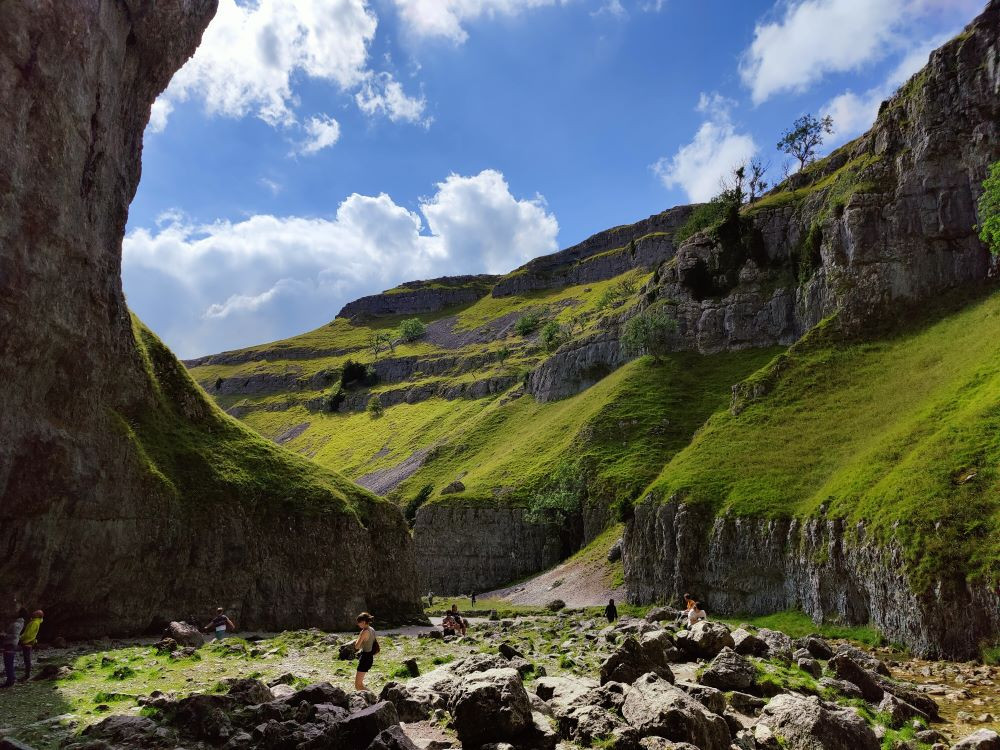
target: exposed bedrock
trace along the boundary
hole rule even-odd
[[[873,625],[891,640],[904,644],[923,656],[961,659],[976,657],[983,641],[1000,631],[1000,595],[985,584],[968,584],[963,580],[939,580],[922,592],[915,591],[906,573],[902,552],[896,545],[871,538],[862,524],[848,525],[834,519],[768,519],[716,517],[706,510],[673,501],[661,504],[640,502],[626,528],[624,543],[625,580],[631,602],[680,601],[685,592],[693,592],[716,615],[765,614],[792,608],[802,609],[816,620]]]
[[[546,527],[527,523],[523,509],[512,507],[489,507],[482,503],[465,506],[449,503],[435,503],[422,507],[417,514],[413,535],[421,591],[430,590],[443,595],[462,594],[494,588],[555,565],[562,557],[562,547],[559,538]]]
[[[407,526],[397,510],[340,478],[263,441],[218,412],[188,378],[178,361],[130,318],[120,283],[121,244],[129,205],[139,181],[142,138],[153,101],[195,49],[216,8],[215,0],[72,2],[9,0],[0,4],[0,260],[0,378],[5,412],[0,424],[0,581],[23,604],[45,608],[47,630],[72,637],[136,633],[160,621],[227,605],[247,627],[349,626],[357,608],[381,611],[385,618],[419,616]],[[197,501],[184,494],[191,471],[203,477]],[[281,492],[260,489],[273,476],[287,477]],[[215,465],[225,453],[226,469]]]
[[[425,281],[406,282],[393,290],[379,294],[366,296],[348,303],[337,314],[338,318],[361,319],[385,316],[408,315],[436,312],[446,308],[474,302],[488,295],[499,276],[484,275],[444,277]]]

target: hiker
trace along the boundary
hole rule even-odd
[[[605,608],[604,612],[607,619],[609,623],[615,622],[618,618],[618,612],[613,598],[611,598],[608,605]]]
[[[22,607],[18,612],[16,617],[6,628],[0,636],[0,649],[2,649],[6,680],[2,687],[9,688],[16,684],[15,663],[15,657],[21,634],[28,618],[28,612]]]
[[[692,627],[698,622],[706,620],[707,616],[704,610],[700,608],[698,601],[692,601],[692,607],[687,611],[688,623],[688,628]]]
[[[33,650],[37,643],[38,632],[43,621],[44,613],[40,609],[32,613],[31,618],[25,626],[20,638],[20,645],[24,667],[24,674],[21,681],[26,681],[30,678],[32,663],[32,656]]]
[[[236,627],[232,620],[226,616],[222,607],[217,608],[216,615],[205,629],[205,631],[214,630],[216,641],[220,641],[225,638],[227,630],[235,631]]]
[[[456,633],[456,623],[450,614],[446,614],[442,621],[442,632],[444,636],[454,636]]]
[[[452,617],[458,630],[459,630],[463,636],[467,634],[468,623],[461,616],[457,609],[457,605],[453,604],[448,614]]]
[[[683,596],[685,603],[684,609],[681,613],[678,619],[679,622],[682,627],[688,625],[689,614],[695,605],[695,601],[689,593],[685,593]]]
[[[472,609],[474,609],[476,605],[477,600],[477,596],[475,592],[472,592],[470,596],[471,606]]]
[[[429,591],[427,596],[428,602],[428,607],[433,606],[433,599],[434,595],[433,591]]]
[[[355,690],[362,691],[366,689],[364,683],[366,675],[373,665],[374,656],[378,654],[380,649],[372,623],[375,619],[370,613],[362,612],[358,616],[356,621],[360,631],[359,637],[354,644],[354,648],[360,655],[355,681]]]

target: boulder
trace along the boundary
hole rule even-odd
[[[859,687],[850,681],[834,679],[825,677],[819,679],[818,683],[821,688],[827,688],[835,690],[845,697],[852,699],[863,699],[863,694]]]
[[[384,731],[400,723],[394,706],[386,701],[381,701],[350,714],[343,720],[336,725],[336,735],[345,748],[366,748]]]
[[[733,648],[735,643],[729,630],[724,624],[710,621],[703,621],[686,630],[680,632],[675,636],[677,646],[684,651],[695,656],[705,658],[713,658],[725,647]]]
[[[354,641],[338,645],[338,659],[348,661],[354,660],[357,656],[357,651],[354,646]]]
[[[864,668],[847,653],[839,651],[833,658],[829,660],[828,665],[838,679],[852,683],[857,686],[866,701],[876,704],[882,700],[884,691],[873,673]]]
[[[79,745],[83,747],[94,746],[94,742],[101,742],[100,748],[110,746],[124,748],[163,744],[171,739],[172,735],[159,726],[152,720],[146,717],[125,715],[113,715],[88,727],[81,733],[88,741]],[[74,747],[75,742],[68,747]]]
[[[609,549],[607,555],[607,561],[613,563],[621,559],[623,550],[624,540],[620,536],[612,545]]]
[[[439,693],[417,686],[403,685],[395,681],[385,684],[378,699],[392,703],[395,707],[400,721],[410,723],[429,719],[434,709],[447,709],[447,702]]]
[[[463,482],[459,480],[454,480],[443,488],[440,492],[441,495],[455,494],[457,493],[464,492],[466,488]]]
[[[870,726],[853,708],[842,708],[834,704],[827,703],[814,696],[806,697],[790,693],[775,696],[763,709],[757,724],[766,726],[785,750],[880,750],[880,743]]]
[[[498,648],[499,654],[508,660],[514,659],[516,657],[523,658],[524,655],[507,642],[502,642]]]
[[[730,743],[730,731],[725,720],[709,711],[700,703],[689,696],[681,689],[654,674],[650,673],[642,676],[626,689],[621,711],[624,719],[642,735],[655,735],[679,742],[688,742],[703,750],[728,750]]]
[[[714,658],[698,678],[700,683],[724,691],[739,691],[752,694],[759,692],[757,669],[755,665],[750,662],[731,648],[726,647]]]
[[[246,678],[242,679],[231,679],[226,681],[229,686],[228,695],[240,703],[246,705],[255,705],[273,701],[275,697],[269,687],[259,680]]]
[[[456,731],[463,746],[475,747],[492,742],[506,742],[513,741],[533,728],[533,719],[529,700],[520,678],[514,669],[503,668],[471,673],[459,683],[449,703],[449,708],[453,717]]]
[[[384,730],[373,739],[367,750],[418,750],[417,746],[408,738],[399,725],[395,725]]]
[[[821,660],[829,660],[834,654],[833,649],[824,639],[818,636],[810,635],[800,640],[801,647],[806,649],[813,658]]]
[[[238,704],[236,700],[228,696],[203,694],[195,694],[181,700],[175,704],[171,722],[193,737],[215,743],[225,742],[234,732],[229,716]]]
[[[559,734],[564,738],[585,746],[591,746],[595,739],[608,737],[627,726],[623,720],[615,713],[603,707],[594,705],[581,705],[573,707],[558,717],[558,724]]]
[[[929,722],[929,716],[919,709],[889,693],[885,693],[881,701],[878,705],[878,712],[887,716],[891,728],[898,729],[908,722],[914,719],[921,719]]]
[[[964,738],[952,746],[952,750],[1000,750],[1000,735],[995,731],[987,729],[980,729]]]
[[[690,696],[706,707],[710,712],[720,715],[724,713],[726,706],[726,697],[724,692],[716,688],[696,683],[680,682],[676,682],[675,685],[686,692]]]
[[[172,653],[177,650],[179,646],[177,642],[173,638],[165,637],[153,645],[158,654]]]
[[[890,677],[890,672],[886,664],[871,654],[861,649],[846,643],[842,643],[837,646],[835,655],[845,654],[858,664],[865,668],[865,669],[886,677]]]
[[[534,687],[535,693],[550,706],[557,717],[575,707],[589,704],[593,701],[590,698],[591,691],[598,687],[598,683],[592,680],[584,679],[574,679],[557,676],[545,676],[534,681]]]
[[[766,655],[768,651],[768,647],[766,643],[758,637],[749,631],[743,628],[739,628],[732,632],[732,637],[734,641],[734,650],[739,654],[746,656],[755,656],[762,657]]]
[[[737,691],[734,691],[728,694],[728,701],[729,705],[733,710],[748,716],[756,716],[765,705],[768,702],[763,698]]]
[[[200,647],[206,642],[205,636],[194,626],[186,622],[181,622],[171,621],[164,633],[164,639],[169,638],[181,646]]]
[[[796,665],[801,669],[815,678],[820,678],[822,674],[822,666],[818,661],[810,657],[808,658],[798,658],[796,661]]]
[[[757,637],[767,645],[767,651],[766,655],[770,658],[778,659],[786,661],[791,661],[791,656],[794,649],[792,638],[783,632],[760,627],[757,632]]]
[[[674,678],[668,663],[666,650],[669,642],[655,633],[642,635],[641,640],[628,636],[617,649],[605,659],[600,668],[600,681],[602,685],[609,682],[617,682],[630,684],[644,674],[652,672],[672,683]]]
[[[657,607],[652,609],[646,614],[645,619],[649,622],[659,623],[668,622],[676,622],[682,613],[678,610],[670,607]]]
[[[415,658],[408,658],[403,661],[403,665],[406,669],[408,673],[411,677],[415,677],[419,676],[420,672],[419,666]]]
[[[348,694],[340,687],[334,686],[327,682],[322,682],[309,685],[298,690],[288,699],[288,703],[295,705],[303,701],[314,705],[323,704],[331,704],[346,708],[349,704]]]

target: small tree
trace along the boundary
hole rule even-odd
[[[542,320],[541,314],[537,312],[528,312],[520,317],[516,322],[514,327],[517,334],[521,336],[526,337],[535,332],[541,326]]]
[[[753,158],[749,164],[748,189],[748,202],[752,203],[764,193],[768,187],[768,183],[764,178],[770,168],[770,164],[763,162],[757,158]]]
[[[404,341],[411,342],[417,340],[426,334],[426,326],[419,318],[412,318],[401,321],[399,328],[399,335]]]
[[[994,256],[1000,256],[1000,160],[992,164],[989,169],[989,175],[983,182],[984,193],[980,196],[978,204],[980,219],[980,223],[977,227],[980,239],[985,243]]]
[[[509,348],[506,346],[502,346],[495,354],[497,362],[500,368],[503,368],[506,361],[509,357],[511,353]]]
[[[540,337],[541,341],[547,352],[555,351],[563,342],[565,338],[563,330],[559,324],[553,321],[549,321],[541,330]]]
[[[741,163],[732,169],[731,174],[720,179],[721,187],[720,199],[725,203],[739,207],[744,203],[746,194],[745,188],[746,176],[746,163]]]
[[[647,354],[652,356],[657,363],[669,351],[670,337],[677,327],[676,321],[669,315],[662,305],[653,306],[629,319],[624,326],[621,337],[621,347],[626,356],[632,358]]]
[[[374,331],[369,335],[368,342],[368,349],[372,352],[374,361],[377,361],[380,353],[386,349],[394,350],[394,344],[391,335],[385,332],[379,331]]]
[[[373,395],[368,401],[366,408],[367,412],[372,419],[380,418],[384,413],[384,408],[378,395]]]
[[[792,127],[784,132],[782,137],[777,144],[778,150],[791,155],[798,159],[800,170],[809,163],[814,160],[816,148],[823,143],[823,135],[833,133],[833,119],[828,115],[818,120],[809,113],[795,120]]]

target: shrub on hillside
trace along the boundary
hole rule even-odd
[[[384,413],[384,408],[378,395],[373,395],[368,401],[366,408],[367,412],[372,419],[380,418]]]
[[[326,410],[330,412],[336,412],[346,396],[342,384],[338,383],[327,395],[324,402]]]
[[[554,321],[550,321],[542,327],[540,335],[541,341],[547,352],[554,352],[567,338],[561,326]]]
[[[718,226],[724,221],[729,211],[729,203],[720,195],[694,209],[687,220],[674,234],[674,245],[679,245],[687,239],[700,231]]]
[[[401,321],[399,328],[399,335],[404,341],[411,342],[417,340],[426,334],[426,326],[419,318],[411,318]]]
[[[415,523],[416,514],[419,509],[430,497],[433,492],[433,485],[429,484],[421,488],[418,492],[408,503],[404,511],[404,515],[410,525],[411,529]]]
[[[646,354],[651,355],[657,362],[668,352],[672,334],[677,330],[677,324],[662,305],[655,305],[629,319],[623,328],[621,338],[621,347],[626,357],[634,358]]]
[[[517,334],[523,337],[528,336],[538,330],[542,323],[542,315],[538,312],[528,312],[521,316],[515,323],[514,329]]]
[[[989,175],[983,182],[984,193],[980,196],[978,205],[981,223],[977,227],[981,239],[987,246],[994,256],[1000,255],[1000,160],[992,164],[989,169]]]

